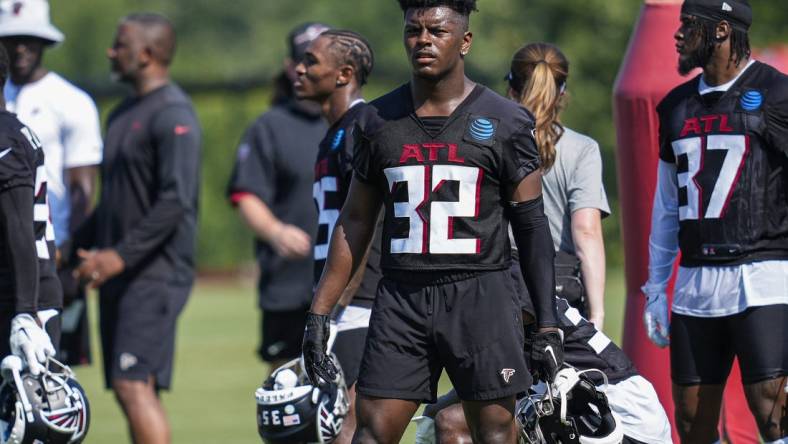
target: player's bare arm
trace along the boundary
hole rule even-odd
[[[362,265],[374,231],[376,218],[382,203],[378,191],[372,186],[355,179],[351,183],[349,194],[341,213],[331,239],[326,267],[317,288],[311,307],[311,313],[326,315],[330,313],[348,284],[353,274]]]

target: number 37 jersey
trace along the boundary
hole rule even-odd
[[[698,90],[700,76],[674,89],[657,107],[660,118],[660,160],[676,164],[680,228],[679,237],[683,266],[732,265],[771,259],[788,259],[788,77],[766,64],[754,62],[747,68],[727,91],[699,95]]]
[[[533,119],[525,109],[482,86],[478,85],[444,122],[440,130],[430,132],[414,112],[409,85],[405,85],[369,104],[365,128],[358,129],[354,159],[355,178],[379,188],[385,207],[381,249],[382,253],[381,267],[385,270],[435,271],[439,270],[466,271],[501,269],[509,265],[510,251],[507,224],[503,209],[513,187],[540,166],[538,152],[532,135]]]

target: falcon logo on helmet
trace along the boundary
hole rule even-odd
[[[83,389],[77,382],[70,368],[52,358],[48,359],[45,372],[35,378],[23,365],[19,357],[11,355],[4,358],[0,365],[3,381],[0,387],[0,443],[20,444],[27,443],[77,444],[85,439],[89,427],[90,413],[88,401]]]
[[[299,359],[292,360],[273,372],[256,391],[258,432],[264,442],[272,444],[300,442],[315,443],[332,443],[340,433],[343,421],[349,410],[349,399],[345,380],[336,357],[332,353],[336,366],[340,369],[338,382],[318,387],[312,386],[303,368],[303,361]]]

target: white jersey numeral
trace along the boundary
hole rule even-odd
[[[714,219],[722,217],[727,207],[740,174],[748,150],[747,137],[743,135],[711,135],[706,137],[706,150],[725,150],[726,154],[712,191],[708,206],[702,216],[706,219]],[[686,155],[688,163],[687,172],[679,173],[677,178],[679,187],[687,188],[687,204],[679,207],[679,220],[696,220],[701,219],[703,195],[703,191],[695,179],[703,169],[703,138],[695,137],[671,142],[675,156]]]
[[[390,251],[394,254],[403,253],[417,254],[421,253],[440,254],[478,254],[480,240],[475,238],[457,239],[453,237],[454,217],[477,217],[479,208],[479,187],[482,177],[482,172],[479,168],[462,166],[446,165],[423,166],[419,165],[388,168],[384,170],[390,191],[398,183],[407,183],[408,201],[394,203],[394,218],[409,218],[409,232],[407,238],[392,238]],[[425,204],[431,193],[436,191],[446,183],[451,181],[459,183],[459,196],[456,202],[438,201],[429,202],[429,224],[421,211],[426,211]]]
[[[326,192],[338,192],[337,177],[326,176],[313,183],[313,196],[317,205],[319,217],[318,221],[319,225],[328,225],[327,238],[326,243],[316,244],[314,248],[314,259],[319,260],[326,259],[330,242],[331,236],[339,216],[340,211],[337,209],[326,209]]]

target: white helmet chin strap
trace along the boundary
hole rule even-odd
[[[548,385],[547,395],[552,405],[552,391],[549,386],[552,386],[560,400],[560,419],[562,423],[567,424],[567,396],[575,385],[580,381],[580,376],[586,373],[590,373],[595,372],[601,374],[604,382],[601,391],[604,392],[607,390],[608,382],[607,376],[601,370],[595,369],[590,369],[579,371],[572,367],[565,367],[557,373],[554,383]]]

